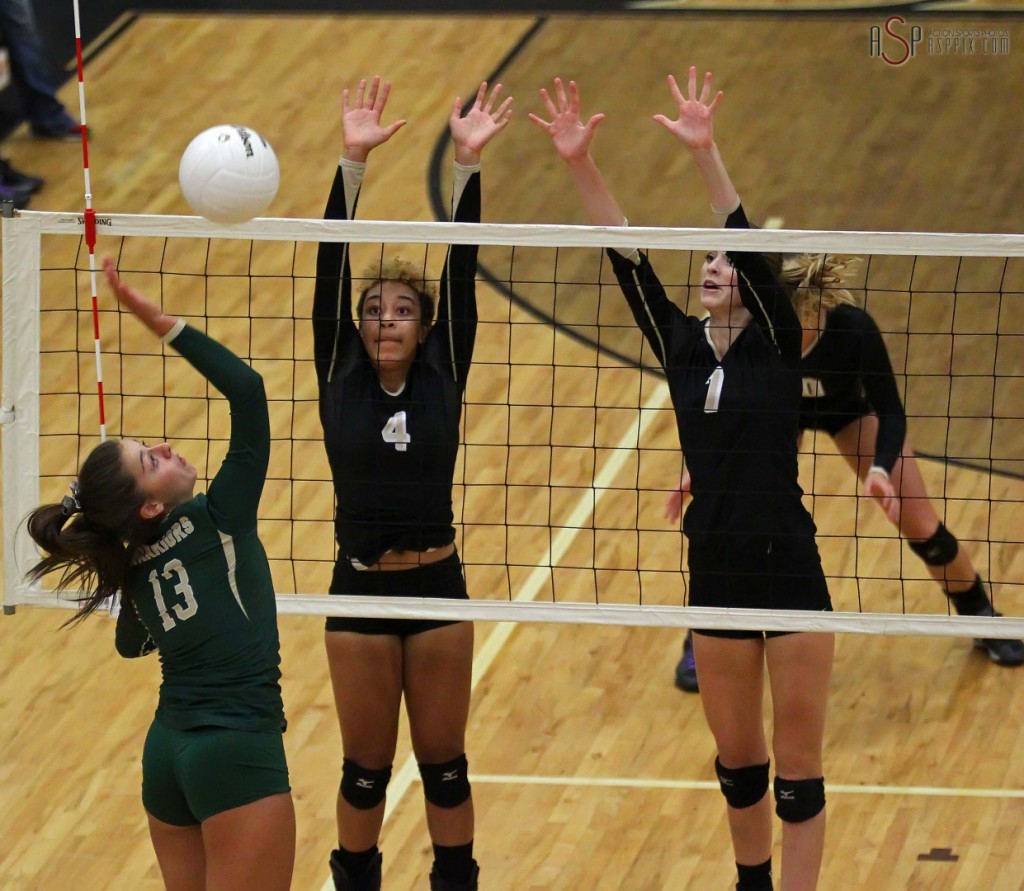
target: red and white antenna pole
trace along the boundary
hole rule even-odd
[[[84,216],[85,240],[88,248],[92,307],[100,433],[101,442],[106,440],[105,414],[100,336],[95,251],[97,231],[95,213],[92,204],[92,197],[88,147],[88,136],[86,110],[79,0],[73,0],[75,28],[75,39],[82,143],[85,205]]]

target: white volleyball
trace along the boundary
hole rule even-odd
[[[189,206],[198,214],[217,223],[231,224],[243,222],[263,213],[276,195],[279,186],[280,174],[277,158],[270,144],[251,128],[237,125],[218,125],[201,132],[190,142],[182,156],[179,167],[179,184]]]

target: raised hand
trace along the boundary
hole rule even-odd
[[[713,127],[713,119],[715,111],[724,96],[720,90],[710,102],[712,83],[712,72],[706,72],[700,94],[697,96],[697,70],[695,66],[690,66],[688,76],[688,97],[684,97],[674,77],[670,74],[667,79],[672,96],[678,107],[678,118],[674,121],[662,114],[654,115],[654,120],[663,126],[684,143],[690,150],[710,149],[714,146]]]
[[[391,87],[390,81],[381,81],[380,76],[374,76],[368,87],[366,79],[361,79],[353,97],[348,89],[344,89],[342,95],[342,121],[344,137],[344,156],[349,160],[363,162],[371,150],[389,140],[394,133],[407,123],[403,118],[385,127],[380,123]]]
[[[512,115],[512,97],[506,97],[495,110],[494,106],[503,88],[500,83],[487,95],[488,84],[482,81],[472,107],[466,114],[462,114],[463,104],[460,97],[456,97],[453,103],[449,124],[456,152],[456,160],[463,164],[477,164],[481,152],[490,140],[507,125]]]
[[[576,83],[570,79],[567,92],[560,78],[554,78],[554,101],[546,89],[541,88],[539,92],[550,120],[545,120],[532,113],[528,115],[530,120],[546,132],[552,140],[555,148],[561,158],[569,164],[586,158],[597,127],[605,118],[605,114],[594,114],[584,124],[580,116],[580,102],[579,93]]]
[[[678,524],[682,511],[682,506],[685,499],[690,493],[691,483],[690,475],[688,471],[684,471],[680,480],[678,487],[670,493],[666,500],[664,517],[674,524]]]
[[[123,282],[120,278],[113,260],[109,256],[102,259],[106,282],[121,306],[132,313],[147,327],[156,334],[161,337],[172,329],[177,320],[175,317],[164,314],[161,308],[136,289]]]

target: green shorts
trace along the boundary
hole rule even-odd
[[[196,825],[221,812],[250,803],[271,795],[291,792],[281,731],[249,731],[215,727],[173,730],[154,720],[149,729],[143,751],[142,799],[146,811],[162,822],[179,826]]]

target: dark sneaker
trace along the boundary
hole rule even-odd
[[[18,210],[24,209],[29,205],[29,195],[14,189],[0,180],[0,201],[9,201],[13,202],[14,208]]]
[[[45,184],[45,180],[40,177],[24,173],[15,169],[5,158],[0,158],[0,180],[18,193],[30,196],[39,191]]]
[[[998,617],[1003,615],[995,610],[981,576],[977,575],[974,584],[966,591],[947,594],[957,613],[963,616]],[[992,638],[980,638],[974,640],[974,646],[986,652],[992,662],[1001,666],[1016,667],[1024,664],[1024,641],[1014,639]]]
[[[479,865],[473,859],[470,876],[466,882],[457,882],[443,878],[437,873],[436,864],[432,869],[429,878],[431,891],[477,891],[479,884]]]
[[[81,125],[71,119],[68,124],[59,126],[55,128],[49,128],[33,126],[31,132],[36,138],[72,142],[81,140]]]
[[[675,686],[684,691],[694,693],[699,691],[695,661],[693,652],[692,631],[688,631],[684,640],[682,656],[675,669]]]
[[[993,663],[1007,667],[1016,667],[1024,664],[1024,641],[1013,639],[1003,639],[983,638],[974,640],[974,647],[985,651]],[[997,612],[992,613],[996,616],[1002,615]]]

